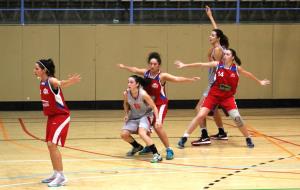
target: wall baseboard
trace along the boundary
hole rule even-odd
[[[300,108],[300,99],[237,99],[236,101],[239,108]],[[114,100],[110,101],[67,101],[67,104],[71,110],[115,110],[122,109],[123,103],[121,100]],[[40,110],[42,109],[42,105],[40,101],[12,101],[8,102],[0,102],[0,111],[27,111]],[[192,109],[197,105],[198,100],[169,100],[169,109]]]

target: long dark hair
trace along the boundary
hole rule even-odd
[[[217,37],[220,38],[220,42],[221,46],[225,48],[226,49],[228,49],[229,45],[229,41],[227,36],[224,34],[222,30],[218,29],[213,29],[212,31],[216,32]]]
[[[241,61],[239,57],[237,55],[235,50],[230,48],[229,47],[229,51],[231,51],[233,58],[234,56],[234,62],[235,60],[236,64],[240,66],[241,65]]]
[[[150,83],[150,80],[149,79],[145,79],[139,76],[135,75],[131,75],[130,77],[134,79],[136,83],[140,84],[140,86],[144,88],[145,87]]]
[[[50,57],[49,59],[40,59],[40,60],[36,62],[40,67],[42,70],[46,70],[46,74],[51,77],[55,77],[55,66],[53,61]]]
[[[161,65],[161,58],[159,53],[155,52],[151,52],[148,56],[147,62],[150,63],[150,60],[154,58],[155,59],[158,61],[159,65]]]

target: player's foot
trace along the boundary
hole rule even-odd
[[[142,145],[138,145],[140,146],[136,148],[133,147],[130,151],[125,154],[128,156],[132,156],[143,149],[143,146]]]
[[[55,187],[64,186],[66,184],[67,180],[68,179],[63,176],[64,175],[58,174],[54,180],[52,182],[48,183],[48,187]]]
[[[194,146],[206,145],[211,144],[210,138],[208,137],[202,137],[202,135],[199,139],[191,142],[191,145]]]
[[[166,151],[166,160],[172,160],[174,157],[174,153],[172,149],[171,148],[167,148]]]
[[[184,147],[185,142],[186,144],[187,138],[188,137],[181,137],[177,145],[177,146],[179,149],[183,149]]]
[[[159,153],[155,153],[153,156],[152,161],[151,159],[151,163],[157,163],[162,161],[162,158],[160,154]]]
[[[249,148],[254,148],[255,145],[253,143],[251,138],[249,137],[246,138],[246,143]]]
[[[220,132],[214,135],[211,135],[210,138],[214,140],[228,140],[228,138],[227,133],[220,133]]]
[[[139,150],[139,155],[144,155],[152,153],[150,148],[147,146],[145,146],[140,152]]]
[[[53,175],[49,177],[42,180],[41,179],[41,183],[49,183],[53,181],[56,177],[57,174],[55,173],[53,173]]]

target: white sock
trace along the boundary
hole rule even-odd
[[[187,137],[188,139],[189,135],[188,133],[184,133],[183,137]]]
[[[58,171],[58,174],[62,177],[64,177],[63,171]]]

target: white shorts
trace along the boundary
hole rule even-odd
[[[151,123],[152,123],[153,117],[149,116],[145,116],[139,119],[134,120],[132,119],[128,120],[123,127],[122,130],[127,130],[131,132],[132,133],[133,133],[137,134],[138,132],[138,128],[143,128],[147,130],[148,131],[150,131]]]

